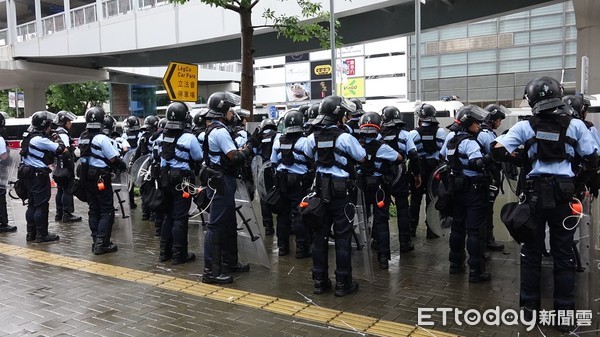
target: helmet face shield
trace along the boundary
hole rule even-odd
[[[351,101],[348,99],[342,97],[341,104],[340,102],[340,107],[350,114],[353,115],[356,113],[357,109],[356,104]]]
[[[472,106],[471,109],[471,115],[476,121],[483,122],[488,114],[489,113],[485,110],[477,106]]]

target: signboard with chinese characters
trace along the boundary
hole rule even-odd
[[[311,80],[331,79],[333,70],[330,61],[317,61],[315,62],[311,62]]]
[[[198,82],[198,65],[176,62],[170,62],[166,72],[162,80],[169,97],[173,101],[181,101],[196,102],[198,97],[198,90],[197,86]]]
[[[332,84],[331,80],[325,80],[321,81],[315,81],[311,82],[311,91],[310,95],[312,100],[320,100],[327,96],[331,95],[332,94],[332,90],[331,86]]]

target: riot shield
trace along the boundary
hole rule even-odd
[[[578,227],[574,235],[574,245],[573,249],[575,254],[577,271],[581,272],[585,271],[587,266],[590,266],[591,261],[590,250],[589,248],[592,244],[591,240],[592,230],[592,223],[591,211],[592,195],[586,191],[585,196],[581,201],[582,205],[582,213],[578,223]]]
[[[112,235],[112,240],[116,242],[119,246],[124,246],[128,248],[133,248],[133,236],[131,218],[129,200],[129,175],[127,172],[113,174],[112,181],[112,186],[114,195],[113,199],[113,203],[115,210],[115,214]]]
[[[248,260],[248,262],[258,264],[271,269],[271,263],[263,240],[261,237],[256,215],[249,197],[247,187],[244,182],[238,179],[235,195],[236,208],[235,209],[238,227],[238,248],[240,256]]]
[[[357,195],[357,203],[355,206],[355,213],[352,222],[354,231],[353,233],[352,262],[353,274],[358,278],[364,279],[370,283],[375,281],[372,265],[372,253],[370,245],[370,236],[368,232],[368,221],[363,192],[358,188]],[[351,208],[351,205],[346,206]]]
[[[0,188],[3,188],[8,191],[10,187],[9,181],[16,181],[16,172],[15,168],[13,168],[14,165],[18,166],[20,160],[20,156],[17,150],[13,150],[11,151],[9,150],[7,159],[0,161]],[[14,180],[11,177],[13,170],[15,170]]]
[[[17,180],[18,168],[21,158],[18,150],[11,150],[9,153],[9,164],[6,169],[7,175],[7,194],[11,197],[7,199],[7,210],[9,218],[9,224],[18,226],[20,231],[25,231],[26,223],[27,223],[25,215],[24,203],[17,195],[13,189],[14,184]]]
[[[391,183],[392,186],[397,184],[402,176],[404,172],[404,166],[403,164],[399,164],[394,167],[394,169],[395,175],[392,180]]]
[[[271,189],[274,185],[274,168],[271,161],[265,161],[261,166],[258,172],[256,183],[258,193],[261,200],[265,200],[267,194]]]
[[[443,217],[440,213],[435,207],[435,205],[438,200],[437,194],[431,201],[426,210],[426,220],[429,227],[433,233],[441,237],[449,237],[451,228],[451,217]]]
[[[262,158],[261,156],[254,156],[251,163],[251,169],[253,177],[254,183],[256,184],[258,180],[258,177],[259,171],[263,163]]]
[[[133,182],[136,187],[140,187],[144,181],[150,180],[150,173],[151,155],[147,154],[137,159],[131,167],[130,172],[130,178]]]
[[[124,161],[127,166],[127,169],[130,170],[133,165],[133,164],[132,160],[135,154],[135,150],[134,149],[130,149],[128,152],[127,151],[123,157],[123,159]]]
[[[437,196],[439,184],[448,172],[448,165],[444,163],[434,170],[429,178],[427,182],[427,192],[429,197],[433,200]]]

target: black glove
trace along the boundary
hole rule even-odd
[[[260,141],[257,137],[251,136],[253,137],[248,138],[247,143],[253,148],[255,148],[259,146],[260,145]]]
[[[127,169],[127,167],[124,161],[120,158],[116,158],[114,162],[112,164],[113,168],[114,168],[119,172],[125,172]]]

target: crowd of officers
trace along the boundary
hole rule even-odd
[[[32,115],[32,124],[22,143],[19,177],[28,183],[27,241],[48,242],[59,240],[58,235],[48,232],[48,206],[50,197],[49,164],[56,164],[54,179],[57,183],[56,221],[82,221],[74,212],[72,192],[87,201],[93,253],[100,254],[118,251],[110,239],[115,213],[111,180],[114,172],[125,172],[128,165],[145,154],[151,154],[151,181],[142,186],[142,218],[155,222],[156,235],[160,237],[160,260],[178,264],[193,261],[196,256],[188,250],[188,214],[193,200],[211,215],[205,230],[203,283],[227,284],[233,282],[232,273],[249,271],[250,267],[238,259],[235,192],[237,187],[236,178],[244,180],[252,197],[257,183],[252,177],[250,163],[254,155],[272,163],[260,182],[275,192],[260,200],[265,235],[277,235],[278,255],[290,254],[290,236],[294,233],[296,258],[313,258],[312,274],[315,295],[333,290],[337,297],[358,291],[358,283],[352,279],[351,246],[358,193],[363,193],[367,214],[373,218],[369,231],[380,269],[389,268],[390,252],[389,208],[392,201],[396,206],[400,253],[414,251],[412,239],[416,234],[423,195],[428,206],[431,201],[425,187],[433,171],[445,162],[449,168],[446,188],[451,194],[450,209],[445,210],[452,219],[449,258],[451,275],[468,271],[470,283],[488,282],[491,277],[486,268],[485,250],[501,250],[505,247],[493,237],[493,204],[502,181],[500,163],[505,162],[522,167],[518,193],[525,197],[537,226],[534,238],[522,244],[520,305],[530,311],[540,309],[540,274],[546,224],[550,227],[550,247],[554,262],[555,309],[574,309],[575,267],[573,252],[573,230],[563,226],[563,219],[571,214],[570,202],[585,186],[597,196],[598,132],[585,118],[586,100],[581,94],[563,97],[562,86],[552,77],[540,77],[527,84],[524,97],[532,108],[532,117],[515,125],[502,136],[495,133],[508,112],[504,107],[493,104],[483,109],[471,104],[460,108],[448,132],[437,121],[435,108],[427,103],[417,108],[418,126],[408,132],[397,108],[389,105],[378,112],[364,112],[360,100],[332,96],[326,97],[319,103],[287,111],[281,119],[282,129],[271,119],[265,119],[251,135],[244,129],[248,113],[238,108],[239,96],[226,92],[215,92],[208,100],[208,109],[191,118],[187,105],[177,102],[171,104],[162,120],[155,116],[146,117],[140,129],[136,116],[125,120],[123,135],[115,133],[115,120],[96,106],[86,112],[86,129],[79,138],[80,164],[75,171],[74,145],[67,132],[75,116],[65,110],[55,114],[42,110]],[[328,250],[330,237],[335,241],[335,288],[330,280]],[[15,231],[7,222],[5,197],[0,197],[0,231]],[[124,162],[123,156],[128,151],[135,151],[129,164]],[[0,142],[0,159],[6,159],[5,142]],[[433,240],[438,236],[428,227],[426,237]],[[316,207],[306,210],[311,198],[317,198]],[[132,209],[136,207],[132,190],[130,196]]]

